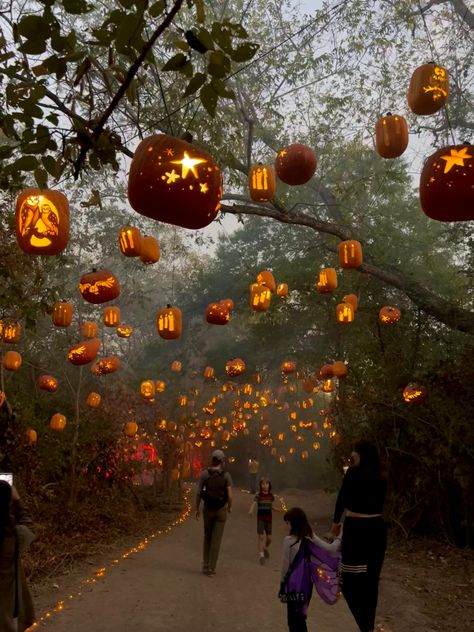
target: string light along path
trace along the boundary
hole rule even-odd
[[[280,555],[284,534],[283,513],[274,512],[273,521],[273,539],[270,558],[265,566],[259,565],[256,547],[256,518],[248,515],[252,497],[234,488],[233,506],[225,527],[216,576],[210,577],[201,574],[201,558],[203,535],[203,520],[195,520],[194,505],[195,486],[192,486],[186,513],[173,527],[158,532],[146,541],[139,543],[106,568],[96,568],[93,575],[73,594],[61,596],[56,611],[52,609],[49,614],[39,613],[43,618],[34,631],[60,632],[167,632],[227,630],[231,632],[282,632],[286,630],[286,607],[277,600],[280,575]],[[315,629],[333,632],[357,632],[357,628],[343,599],[333,606],[326,605],[315,595],[310,603],[309,622]]]

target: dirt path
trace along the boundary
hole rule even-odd
[[[184,523],[168,532],[160,535],[143,550],[108,569],[106,576],[83,589],[81,595],[69,603],[66,595],[59,596],[66,601],[66,608],[47,621],[43,629],[60,632],[128,632],[136,630],[147,632],[194,630],[201,632],[223,629],[233,632],[282,632],[286,630],[286,609],[277,599],[279,583],[280,548],[284,536],[282,514],[274,514],[274,540],[271,557],[266,566],[259,566],[256,551],[256,520],[247,514],[250,503],[250,495],[236,491],[233,510],[227,522],[216,576],[211,578],[200,574],[203,530],[202,520],[197,523],[192,514]],[[358,632],[344,600],[340,600],[335,606],[327,606],[315,595],[309,609],[309,628],[333,632]],[[286,498],[287,504],[295,504],[291,496]]]

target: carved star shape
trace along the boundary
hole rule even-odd
[[[200,192],[203,193],[207,193],[209,189],[207,183],[200,183]]]
[[[279,157],[283,157],[287,155],[287,151],[285,150],[281,150],[279,154]]]
[[[190,171],[197,180],[198,176],[196,169],[196,165],[207,162],[206,160],[202,159],[196,159],[190,158],[187,152],[184,152],[184,155],[182,159],[183,160],[171,161],[171,164],[177,164],[182,166],[182,172],[181,176],[184,180]]]
[[[176,173],[174,169],[170,172],[166,172],[165,174],[168,178],[166,183],[168,184],[173,183],[180,178],[180,175]]]
[[[174,155],[174,152],[172,148],[167,148],[165,151],[166,155],[170,156],[170,157]]]
[[[446,174],[456,165],[464,167],[464,161],[474,157],[468,154],[467,155],[468,147],[463,147],[461,150],[453,149],[450,150],[450,155],[441,156],[441,160],[442,159],[446,161],[444,172]]]

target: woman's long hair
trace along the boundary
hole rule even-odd
[[[5,530],[11,521],[10,513],[11,495],[12,494],[11,487],[6,481],[0,480],[0,546],[2,545],[5,534]]]
[[[368,476],[374,478],[382,478],[382,473],[379,455],[378,451],[375,445],[369,441],[364,440],[357,442],[354,446],[354,452],[358,453],[360,457],[359,469]]]
[[[301,508],[295,507],[286,512],[284,516],[284,521],[290,523],[290,534],[296,537],[298,541],[307,536],[312,538],[313,531],[308,521],[306,514]]]

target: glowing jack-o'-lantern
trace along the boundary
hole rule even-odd
[[[150,265],[155,263],[159,261],[160,257],[160,248],[158,242],[154,237],[150,236],[143,236],[142,241],[140,259],[144,264]]]
[[[89,339],[76,344],[69,348],[67,356],[69,361],[74,365],[79,366],[87,364],[94,360],[96,358],[100,345],[100,340],[96,339]]]
[[[311,378],[306,378],[302,383],[302,387],[305,392],[309,394],[310,394],[314,393],[318,391],[318,387],[316,382],[315,379]]]
[[[362,248],[360,242],[353,240],[348,240],[346,241],[342,241],[338,246],[339,262],[342,268],[359,268],[363,261]]]
[[[127,226],[121,229],[119,233],[119,246],[122,253],[123,254],[128,257],[135,257],[141,254],[142,239],[140,231],[137,227]]]
[[[289,288],[288,290],[288,285],[285,283],[281,283],[277,285],[276,291],[276,295],[280,298],[285,298],[288,294]]]
[[[276,186],[275,172],[273,166],[258,164],[251,169],[249,173],[249,190],[251,199],[258,202],[265,202],[273,198],[275,192]]]
[[[52,320],[54,325],[58,327],[67,327],[71,325],[73,314],[73,305],[70,303],[62,301],[54,304],[52,312]]]
[[[284,361],[281,365],[280,367],[280,371],[285,374],[290,374],[295,372],[296,370],[296,366],[295,362],[291,361]]]
[[[92,408],[97,408],[100,406],[101,402],[102,399],[100,394],[95,392],[90,392],[87,397],[86,402],[87,405]]]
[[[49,427],[50,425],[50,429],[56,432],[62,432],[64,429],[66,425],[66,418],[63,414],[57,413],[56,413],[51,417]]]
[[[226,363],[225,368],[227,375],[233,377],[241,375],[245,372],[246,368],[245,362],[239,358],[234,359],[230,360]]]
[[[22,362],[22,358],[19,352],[13,351],[7,351],[3,358],[3,366],[6,370],[10,371],[14,371],[18,370],[21,366]]]
[[[334,385],[332,379],[326,379],[323,383],[322,387],[322,391],[327,394],[330,393],[332,393],[334,390]]]
[[[83,298],[87,301],[93,304],[99,304],[113,300],[119,296],[120,292],[120,285],[116,276],[109,270],[95,270],[90,273],[83,275],[80,280],[79,289]]]
[[[265,285],[273,294],[276,290],[276,283],[272,271],[265,270],[257,274],[256,280],[257,284]]]
[[[168,135],[158,134],[144,139],[136,149],[130,168],[128,187],[129,202],[136,212],[156,220],[192,229],[203,228],[213,221],[219,209],[222,192],[222,179],[220,171],[210,154],[191,144]]]
[[[172,372],[179,373],[182,371],[182,363],[179,361],[176,360],[172,362],[170,368]]]
[[[25,438],[28,444],[30,445],[34,445],[37,441],[37,432],[33,429],[30,428],[25,431]]]
[[[120,321],[120,309],[116,306],[112,306],[104,308],[103,319],[104,325],[108,327],[117,327]]]
[[[58,382],[56,378],[50,375],[43,375],[38,377],[37,384],[39,389],[51,392],[55,392],[58,387]]]
[[[232,299],[228,298],[227,299],[223,299],[220,301],[219,302],[225,305],[225,306],[230,314],[234,308],[234,303]]]
[[[116,327],[116,331],[118,336],[122,338],[128,338],[132,335],[133,331],[133,327],[128,324],[122,323]]]
[[[426,160],[420,176],[420,202],[423,212],[432,219],[445,222],[474,220],[474,146],[466,144],[450,146],[440,149]]]
[[[424,402],[428,394],[427,390],[424,386],[414,383],[409,383],[403,391],[403,398],[406,403],[413,404],[420,404]]]
[[[141,383],[140,388],[140,392],[143,397],[147,399],[153,398],[155,394],[156,389],[155,384],[153,380],[146,380]]]
[[[121,363],[119,358],[114,355],[109,355],[111,356],[106,356],[99,359],[91,366],[91,373],[96,376],[113,373],[119,369]]]
[[[16,203],[16,235],[18,244],[23,251],[29,254],[54,255],[58,254],[64,250],[68,242],[69,234],[69,207],[67,199],[61,192],[57,191],[29,188],[24,190],[18,195]]]
[[[90,321],[84,321],[84,322],[81,327],[81,335],[85,338],[96,338],[98,333],[98,327],[97,323]]]
[[[414,71],[410,81],[408,92],[408,104],[410,108],[415,114],[422,115],[430,115],[436,112],[444,106],[448,98],[449,92],[449,84],[448,73],[446,69],[432,62],[420,66]]]
[[[275,160],[275,168],[278,178],[287,184],[292,185],[300,185],[305,183],[310,180],[314,173],[317,165],[316,155],[312,149],[302,144],[293,144],[286,147],[279,152]]]
[[[209,366],[204,369],[204,373],[203,374],[205,379],[213,379],[215,375],[215,372],[213,367],[209,367]]]
[[[138,425],[134,422],[127,422],[124,427],[124,433],[127,437],[134,438],[138,431]]]
[[[161,338],[169,340],[179,338],[182,332],[182,314],[180,309],[169,305],[167,307],[160,310],[157,315],[157,330]]]
[[[4,343],[19,343],[21,336],[21,325],[17,322],[11,321],[7,321],[3,323],[2,336]]]
[[[339,303],[336,308],[336,316],[337,322],[343,324],[352,323],[354,320],[354,311],[352,305],[349,303]]]
[[[382,157],[388,159],[392,159],[401,156],[407,148],[409,139],[408,132],[408,126],[406,120],[403,116],[387,113],[387,115],[378,119],[375,128],[375,147],[378,154]]]
[[[347,373],[348,373],[348,368],[347,366],[344,362],[340,361],[335,361],[332,366],[333,370],[333,374],[340,379],[346,377]]]
[[[390,306],[385,306],[380,309],[379,314],[379,320],[384,324],[390,325],[396,323],[400,320],[401,316],[401,312],[398,308]]]
[[[230,315],[228,310],[226,306],[222,301],[218,303],[213,303],[209,304],[207,308],[205,317],[207,322],[211,324],[222,325],[226,325],[230,319]]]
[[[271,300],[271,290],[266,286],[258,283],[250,284],[250,304],[251,308],[255,311],[266,311],[269,309]]]
[[[155,384],[155,386],[156,392],[161,393],[165,391],[166,385],[164,381],[162,380],[157,380]]]
[[[358,297],[354,294],[343,295],[343,301],[344,303],[348,303],[352,305],[355,314],[356,311],[357,313],[358,305]]]
[[[319,279],[316,288],[319,293],[330,293],[336,289],[338,284],[337,281],[337,274],[335,268],[325,268],[320,271],[319,275]]]

